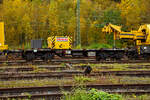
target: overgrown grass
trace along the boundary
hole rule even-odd
[[[87,82],[93,82],[97,80],[94,78],[92,78],[84,76],[75,76],[74,79],[75,83],[79,84],[83,84]]]

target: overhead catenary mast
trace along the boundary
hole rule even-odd
[[[77,31],[76,38],[76,46],[80,46],[79,47],[81,46],[81,42],[80,29],[80,0],[77,0],[77,28],[76,33]]]

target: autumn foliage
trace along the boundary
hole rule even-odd
[[[68,35],[73,37],[73,41],[75,41],[76,31],[76,4],[77,0],[3,0],[3,2],[0,6],[0,20],[4,21],[5,23],[5,33],[6,43],[10,46],[14,46],[25,45],[30,42],[31,39],[41,39],[46,40],[48,36],[59,35]],[[82,46],[88,46],[95,43],[98,44],[110,43],[111,45],[110,39],[106,38],[105,34],[101,32],[101,28],[107,23],[111,23],[124,26],[124,30],[136,29],[138,28],[140,24],[149,23],[150,23],[150,1],[148,0],[121,0],[121,2],[116,0],[81,0],[80,8],[80,12],[81,16],[80,15],[81,31],[81,36]]]

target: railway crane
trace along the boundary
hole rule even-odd
[[[141,25],[138,30],[133,30],[129,32],[125,32],[121,30],[121,26],[114,25],[110,23],[108,24],[107,25],[103,27],[102,32],[108,33],[110,33],[108,34],[113,33],[114,37],[113,35],[114,39],[114,47],[115,45],[115,40],[120,39],[130,39],[134,41],[136,45],[136,52],[135,52],[130,55],[137,55],[136,53],[137,51],[138,55],[140,55],[146,57],[150,57],[150,24]]]
[[[123,27],[115,25],[111,24],[107,24],[107,25],[103,27],[102,32],[109,33],[113,33],[114,37],[114,47],[115,47],[115,40],[120,39],[130,39],[134,41],[136,45],[136,48],[120,48],[122,49],[116,48],[108,48],[90,49],[72,49],[72,38],[69,36],[52,36],[47,38],[47,42],[48,46],[46,48],[42,48],[42,40],[31,40],[31,48],[27,49],[20,49],[12,50],[8,49],[8,45],[5,45],[4,40],[5,42],[4,35],[4,22],[0,22],[0,55],[4,54],[8,56],[5,57],[8,58],[10,54],[11,55],[17,55],[17,57],[21,57],[21,58],[26,60],[27,61],[31,61],[37,59],[41,59],[45,61],[48,61],[54,58],[56,55],[62,58],[71,57],[71,58],[78,57],[82,58],[81,57],[85,58],[85,57],[89,58],[92,57],[96,58],[96,60],[120,60],[124,58],[125,57],[130,59],[141,58],[150,58],[150,24],[141,25],[138,30],[133,30],[129,32],[125,32],[120,29]]]

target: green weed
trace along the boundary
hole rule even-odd
[[[75,76],[74,79],[75,83],[84,84],[82,83],[90,82],[95,81],[93,80],[95,79],[84,76]]]
[[[82,88],[78,88],[76,89],[70,93],[66,93],[62,100],[123,100],[122,96],[117,94],[111,94],[101,91],[95,90],[97,89],[92,89],[88,91],[85,90],[87,89]]]

